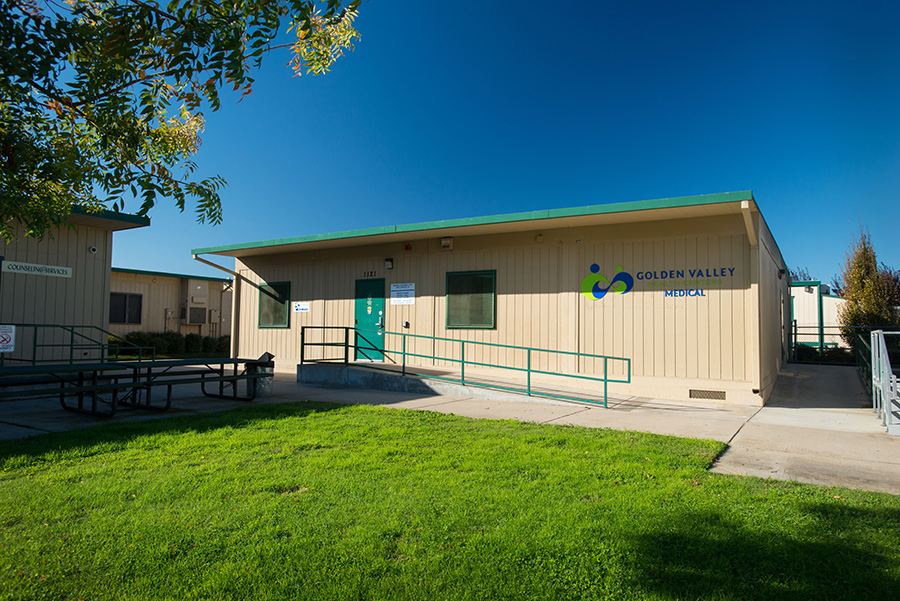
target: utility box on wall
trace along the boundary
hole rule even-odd
[[[189,279],[184,281],[183,296],[184,300],[182,306],[181,319],[183,324],[188,325],[203,325],[207,324],[209,296],[209,282],[201,280]]]

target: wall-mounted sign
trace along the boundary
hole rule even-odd
[[[391,292],[390,305],[415,305],[415,283],[401,283],[399,284],[391,284]]]
[[[623,266],[617,266],[615,275],[611,280],[599,272],[600,268],[597,263],[590,266],[591,273],[582,280],[581,293],[590,300],[598,300],[612,292],[626,294],[634,288],[648,288],[661,290],[666,297],[706,297],[706,289],[726,285],[735,278],[736,267],[725,267],[686,269],[673,269],[658,271],[637,271],[634,276],[630,273],[623,270]]]
[[[0,352],[13,352],[15,348],[15,325],[0,325]]]
[[[35,264],[7,261],[3,261],[2,266],[2,271],[8,273],[34,275],[71,278],[73,270],[71,267],[65,267]]]
[[[306,301],[293,301],[292,304],[292,312],[310,312],[310,302]]]

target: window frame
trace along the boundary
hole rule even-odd
[[[143,311],[142,293],[110,292],[110,293],[109,320],[109,324],[124,325],[142,325]],[[119,295],[125,298],[124,313],[124,321],[114,321],[112,313],[113,307],[113,295]],[[138,321],[129,321],[132,311],[132,302],[136,297],[140,306],[138,314]]]
[[[291,326],[290,298],[291,298],[291,281],[281,281],[279,282],[264,282],[259,284],[258,295],[258,316],[257,325],[258,329],[289,329]],[[267,292],[263,290],[264,287],[269,288],[270,291],[284,298],[283,302],[284,308],[284,323],[266,324],[262,324],[263,310],[263,299],[268,296]],[[282,287],[283,292],[275,287]]]
[[[448,330],[497,330],[497,270],[470,270],[468,271],[447,272],[445,283],[445,328]],[[490,275],[492,280],[491,303],[491,322],[488,326],[484,324],[454,325],[450,323],[451,296],[450,289],[450,281],[453,276],[469,276],[471,275]]]

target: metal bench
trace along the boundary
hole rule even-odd
[[[38,365],[0,368],[0,401],[41,396],[58,396],[62,407],[67,410],[100,417],[112,417],[120,405],[163,412],[172,406],[172,386],[200,383],[203,396],[250,402],[256,397],[258,379],[272,376],[253,369],[259,361],[231,358],[130,362],[108,362],[89,364]],[[152,390],[161,386],[166,388],[165,403],[154,404]],[[248,394],[240,396],[238,389],[240,382],[249,382]],[[108,400],[100,396],[109,394]]]

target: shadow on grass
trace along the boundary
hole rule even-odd
[[[248,427],[262,421],[287,417],[303,417],[316,413],[345,410],[351,406],[342,404],[309,401],[300,403],[257,405],[237,408],[225,411],[170,417],[137,422],[100,424],[94,427],[45,434],[23,439],[0,441],[0,464],[10,457],[39,456],[51,452],[57,452],[86,447],[125,443],[139,437],[159,434],[194,433],[203,433],[226,427],[236,429]]]
[[[652,531],[635,537],[635,588],[670,599],[700,599],[704,598],[786,600],[895,598],[900,586],[895,565],[900,537],[900,510],[857,508],[824,503],[805,505],[799,510],[806,518],[804,527],[786,525],[781,532],[754,528],[753,520],[719,514],[687,513],[655,526]],[[880,532],[886,544],[873,544],[872,532]]]

